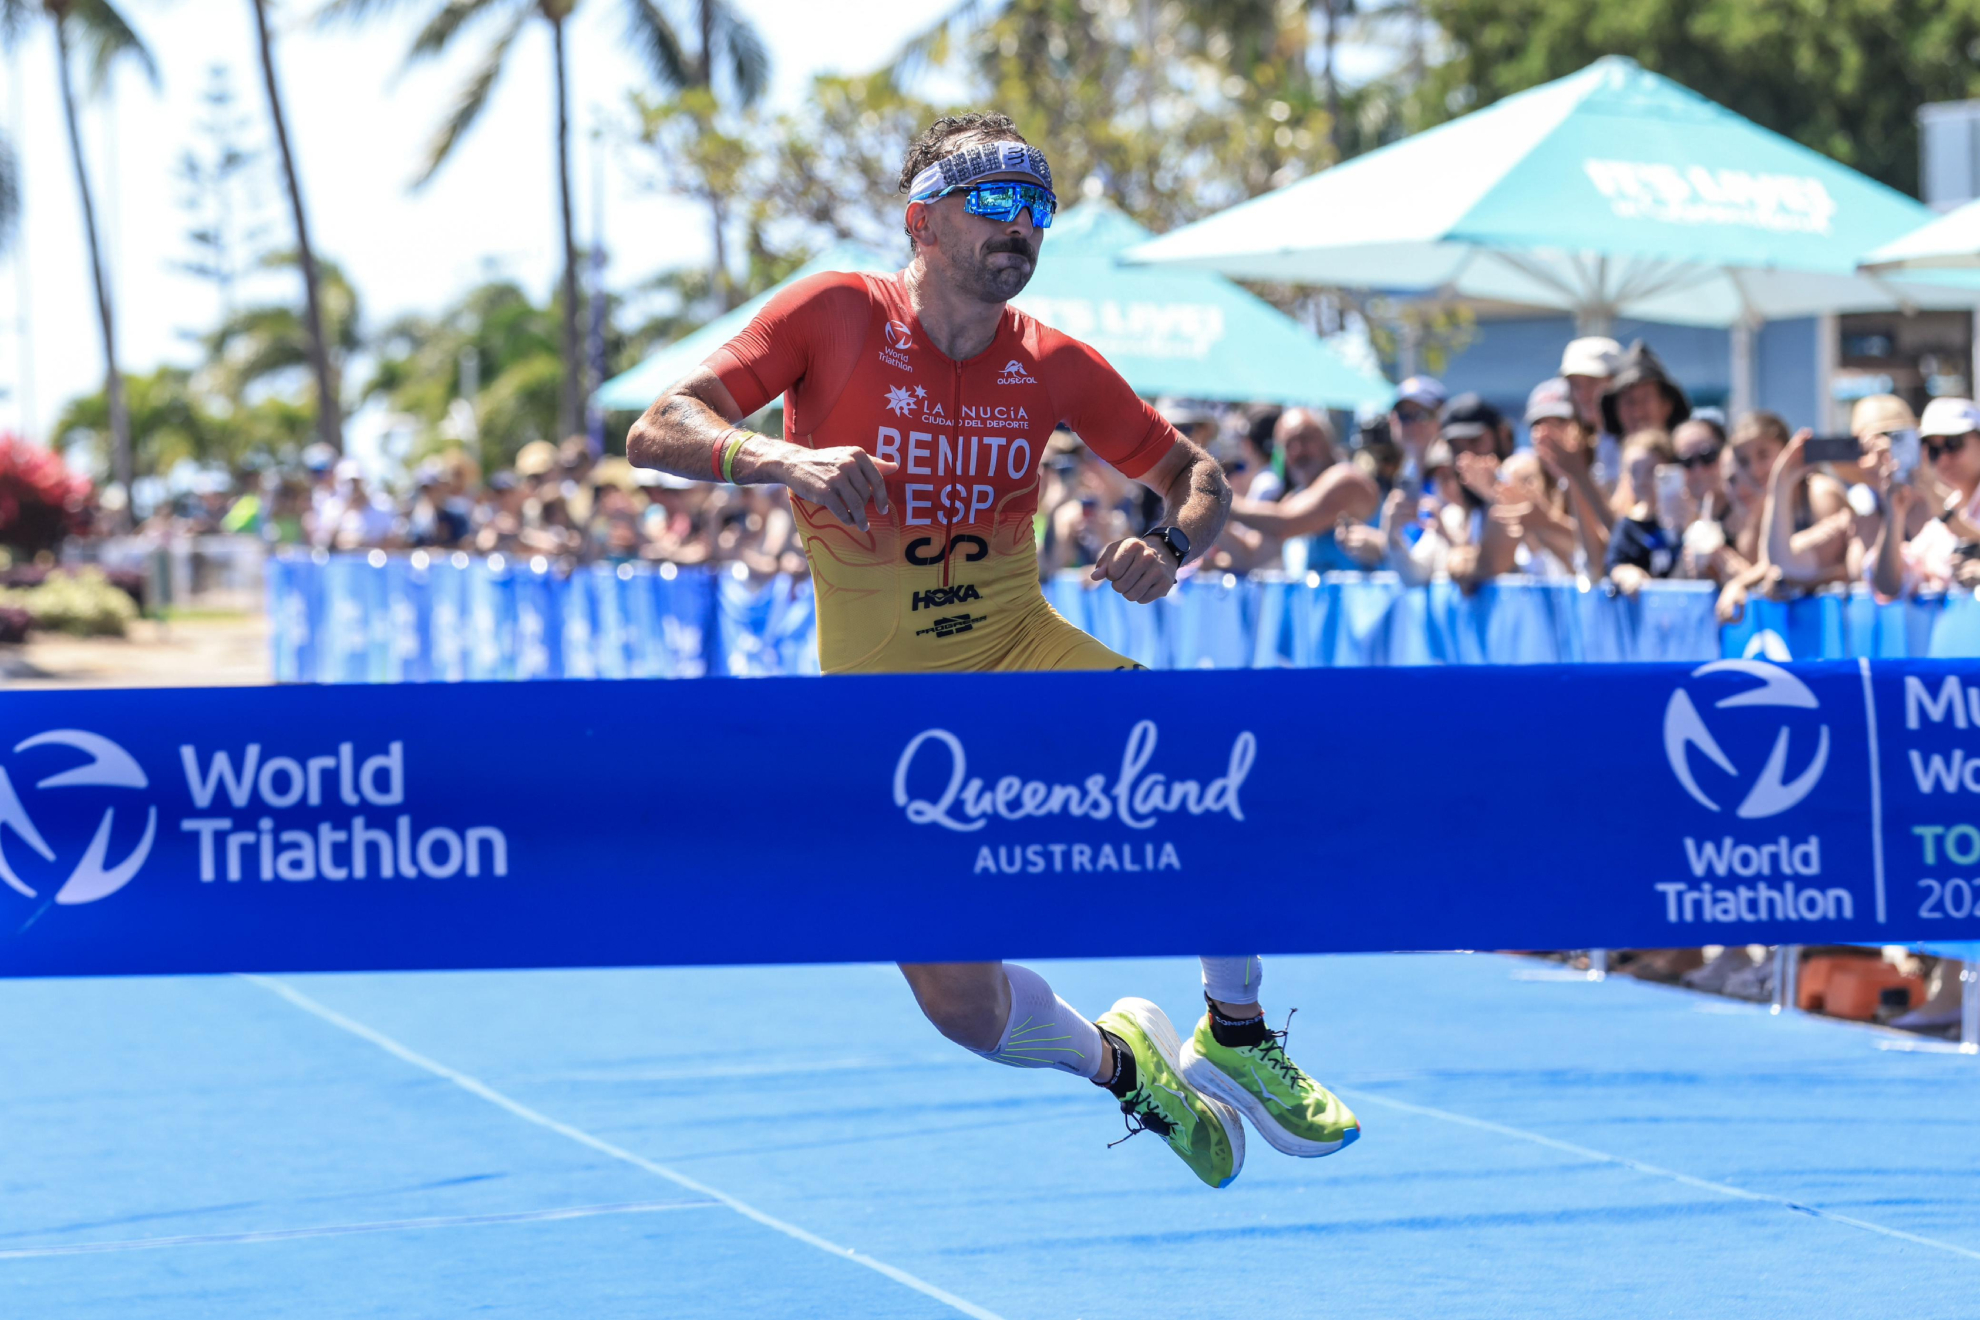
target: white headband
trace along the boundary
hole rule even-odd
[[[1051,172],[1044,154],[1035,147],[1015,142],[996,142],[967,147],[925,168],[914,177],[909,193],[911,201],[925,201],[946,188],[970,183],[989,175],[1001,173],[1026,173],[1050,191],[1052,187]]]

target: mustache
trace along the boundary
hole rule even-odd
[[[1035,263],[1036,252],[1033,246],[1020,236],[1013,235],[1006,238],[990,240],[982,250],[985,256],[1001,253],[1008,253],[1021,256]]]

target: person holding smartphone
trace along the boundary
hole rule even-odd
[[[1776,414],[1758,410],[1740,419],[1729,441],[1740,479],[1759,485],[1762,495],[1755,559],[1750,568],[1726,581],[1716,609],[1721,622],[1735,622],[1743,616],[1746,597],[1753,588],[1811,587],[1847,577],[1848,544],[1854,517],[1841,482],[1809,465],[1805,450],[1813,432],[1806,429],[1791,435],[1787,423]]]
[[[1890,539],[1892,554],[1917,535],[1932,515],[1931,501],[1910,488],[1920,475],[1931,481],[1929,470],[1923,466],[1917,416],[1906,401],[1892,394],[1878,394],[1857,401],[1851,414],[1851,431],[1861,450],[1853,463],[1835,465],[1839,478],[1854,475],[1847,494],[1855,519],[1849,560],[1852,578],[1878,582],[1876,565],[1884,540]],[[1895,503],[1904,503],[1902,522],[1895,535],[1886,539],[1883,533]],[[1902,495],[1895,490],[1899,486],[1907,488]]]
[[[1655,498],[1659,466],[1674,463],[1676,457],[1669,434],[1661,430],[1643,430],[1631,435],[1624,443],[1620,459],[1628,491],[1641,493],[1617,519],[1609,537],[1605,567],[1607,575],[1620,594],[1634,596],[1651,578],[1669,578],[1677,564],[1678,541],[1660,517]]]
[[[1974,585],[1980,577],[1980,479],[1980,405],[1967,398],[1937,398],[1928,404],[1919,422],[1923,460],[1919,483],[1946,488],[1937,516],[1928,520],[1912,538],[1893,549],[1888,529],[1874,546],[1871,571],[1873,589],[1885,599],[1895,598],[1908,589],[1942,590],[1950,585]],[[1915,488],[1893,480],[1889,488],[1893,523],[1915,503],[1926,503]]]

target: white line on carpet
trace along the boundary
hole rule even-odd
[[[444,1079],[523,1120],[720,1202],[747,1218],[801,1242],[874,1271],[977,1320],[1003,1320],[998,1315],[879,1259],[837,1244],[759,1210],[734,1197],[658,1163],[646,1159],[580,1129],[551,1118],[503,1094],[478,1079],[419,1054],[386,1035],[325,1006],[282,981],[260,975],[242,974],[247,979],[323,1020],[373,1044],[405,1062]]]
[[[1366,1093],[1357,1093],[1353,1104],[1372,1103],[1527,1141],[1599,1162],[1615,1165],[1730,1198],[1772,1204],[1814,1217],[1980,1261],[1980,1251],[1888,1227],[1773,1194],[1758,1192],[1706,1179],[1532,1132],[1437,1108]]]
[[[346,1235],[565,1220],[610,1215],[638,1214],[721,1206],[720,1201],[707,1199],[691,1201],[641,1202],[562,1207],[530,1211],[393,1220],[299,1228],[177,1236],[6,1249],[0,1249],[0,1260],[11,1260],[158,1249],[175,1247],[261,1243]]]

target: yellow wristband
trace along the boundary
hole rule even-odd
[[[733,463],[741,449],[750,437],[749,433],[738,429],[732,433],[723,450],[720,467],[722,480],[734,484]]]

